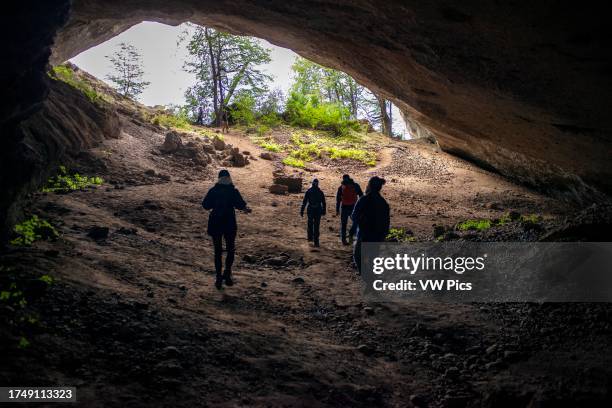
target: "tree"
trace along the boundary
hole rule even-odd
[[[135,98],[143,92],[143,90],[151,83],[143,80],[144,74],[143,65],[140,53],[136,47],[122,42],[119,45],[119,49],[111,56],[105,56],[112,64],[115,74],[107,75],[107,79],[113,82],[119,93],[130,98]]]
[[[270,51],[259,44],[257,40],[246,37],[229,34],[211,28],[196,26],[187,46],[191,59],[186,62],[184,67],[186,71],[195,75],[197,83],[186,91],[186,97],[188,105],[195,109],[202,107],[208,120],[214,124],[219,125],[221,119],[228,106],[233,102],[233,98],[240,94],[242,99],[246,93],[255,98],[265,93],[271,77],[263,72],[260,65],[270,62]]]
[[[295,95],[314,96],[320,101],[339,104],[349,110],[351,119],[364,118],[377,127],[386,135],[392,136],[392,117],[391,112],[392,106],[391,102],[376,94],[360,84],[353,78],[344,72],[324,67],[304,58],[298,57],[292,67],[294,74],[294,79],[291,90]]]

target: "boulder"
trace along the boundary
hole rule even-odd
[[[300,193],[302,190],[302,184],[303,180],[302,177],[287,175],[280,175],[275,172],[274,180],[274,184],[278,184],[287,186],[289,193]]]
[[[287,194],[288,190],[288,188],[286,185],[278,184],[274,184],[269,187],[269,189],[270,193],[275,194],[282,195]]]
[[[215,149],[213,145],[211,144],[204,144],[202,147],[203,151],[207,153],[211,154],[215,153]]]
[[[163,144],[159,149],[164,153],[171,153],[176,151],[182,147],[182,141],[181,136],[176,131],[171,131],[166,134],[165,140]]]
[[[238,148],[233,148],[231,151],[230,156],[231,154],[230,160],[232,163],[234,167],[243,167],[247,165],[248,163],[248,159],[241,153],[240,152]]]
[[[224,141],[220,138],[218,137],[216,137],[212,139],[212,144],[215,150],[217,150],[221,151],[225,149],[226,145]]]
[[[260,153],[259,157],[265,160],[273,160],[275,157],[276,156],[269,152],[264,152]]]

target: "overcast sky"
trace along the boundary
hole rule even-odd
[[[106,57],[114,53],[118,48],[118,44],[122,42],[134,45],[139,51],[142,57],[145,73],[145,80],[151,83],[138,98],[140,102],[150,106],[171,104],[180,105],[185,103],[184,93],[186,89],[194,83],[194,75],[183,71],[183,63],[187,58],[186,43],[178,44],[179,40],[189,27],[185,24],[175,27],[153,22],[143,22],[115,37],[74,57],[71,62],[93,75],[106,81],[106,75],[112,72],[112,66]],[[289,88],[291,80],[291,67],[297,54],[288,49],[278,47],[260,39],[263,46],[271,50],[271,62],[265,65],[264,69],[274,77],[271,88],[280,88],[286,93]],[[403,131],[404,127],[398,112],[394,110],[394,131]]]

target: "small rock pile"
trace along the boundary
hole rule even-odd
[[[214,160],[219,161],[223,166],[230,167],[243,167],[249,164],[248,156],[238,149],[229,144],[225,143],[222,139],[216,137],[208,141],[194,140],[190,134],[173,131],[169,131],[166,135],[164,142],[159,149],[162,154],[171,154],[178,157],[182,157],[191,160],[195,165],[205,167]],[[185,144],[185,140],[191,140]]]

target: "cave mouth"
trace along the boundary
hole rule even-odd
[[[10,7],[6,48],[6,97],[0,101],[0,239],[13,241],[0,255],[0,349],[5,357],[0,373],[6,384],[75,385],[82,405],[177,406],[268,406],[289,405],[344,406],[500,406],[609,405],[612,368],[609,303],[465,303],[461,304],[366,302],[359,279],[351,262],[351,247],[340,242],[341,218],[334,215],[336,195],[345,172],[364,187],[372,175],[385,178],[382,194],[391,206],[389,240],[400,242],[464,242],[609,241],[612,211],[601,203],[610,192],[609,43],[607,14],[591,7],[533,2],[519,5],[481,0],[453,5],[448,2],[357,2],[209,0],[143,1],[49,0],[33,7],[27,0]],[[362,83],[393,101],[421,134],[434,136],[405,141],[370,132],[360,142],[348,136],[344,146],[332,145],[330,133],[281,127],[260,135],[245,128],[190,125],[182,130],[171,111],[135,103],[79,69],[58,64],[146,19],[175,24],[187,21],[271,40],[328,67],[343,68]],[[199,203],[226,168],[253,212],[239,215],[233,286],[217,290],[206,212]],[[327,214],[321,219],[319,248],[307,240],[306,217],[300,217],[304,190],[316,176],[327,200]]]

